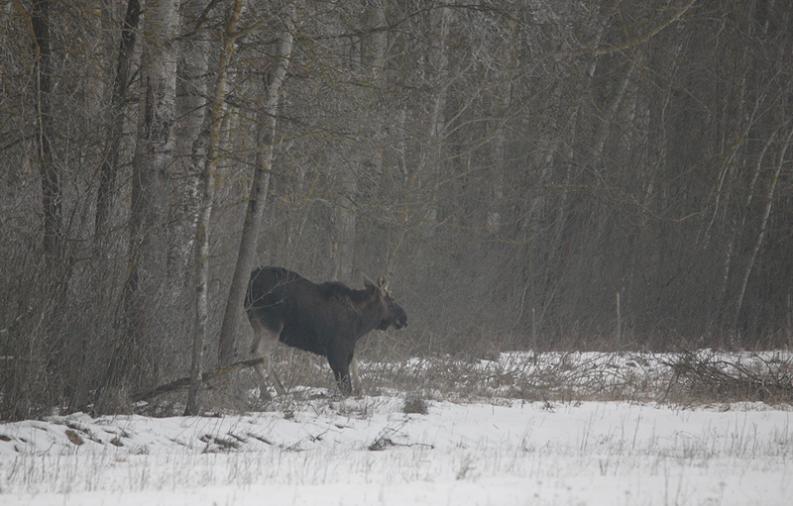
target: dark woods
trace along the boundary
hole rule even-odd
[[[412,321],[407,330],[360,341],[358,354],[480,353],[505,348],[665,349],[702,346],[757,348],[789,345],[793,331],[792,179],[793,141],[793,21],[788,3],[778,0],[706,2],[520,1],[447,2],[378,0],[367,2],[147,0],[74,1],[12,0],[0,7],[0,418],[28,417],[55,407],[74,408],[99,400],[109,412],[128,409],[128,394],[244,357],[253,336],[242,310],[248,275],[256,264],[284,265],[313,279],[336,279],[355,287],[364,273],[387,275]]]

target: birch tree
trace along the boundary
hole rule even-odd
[[[256,163],[248,197],[248,202],[232,280],[225,307],[219,341],[219,366],[227,366],[232,362],[236,353],[238,332],[250,273],[253,269],[273,162],[279,101],[293,49],[295,26],[295,4],[289,4],[284,21],[285,26],[280,34],[276,59],[263,100],[258,106]]]
[[[209,61],[213,48],[210,41],[212,30],[205,26],[208,9],[212,8],[211,0],[185,2],[181,25],[183,36],[180,42],[176,104],[178,133],[176,138],[174,168],[171,175],[171,191],[170,220],[173,225],[169,247],[168,274],[174,298],[179,296],[192,281],[188,271],[194,252],[195,226],[200,212],[199,182],[206,157],[206,140],[199,138],[206,127],[211,107],[209,92]]]
[[[126,335],[115,350],[105,378],[105,386],[109,389],[134,386],[157,379],[158,350],[162,337],[160,330],[165,321],[165,309],[162,294],[163,283],[166,278],[167,240],[165,234],[165,223],[168,211],[167,206],[168,170],[173,158],[174,143],[175,97],[178,46],[174,42],[175,29],[178,25],[178,13],[175,3],[167,0],[152,0],[147,2],[144,20],[140,111],[138,117],[136,147],[133,165],[130,235],[128,258],[129,266],[125,297]],[[130,378],[133,367],[136,375]]]
[[[185,415],[197,415],[200,408],[198,395],[203,369],[204,348],[207,341],[209,310],[208,292],[209,278],[209,245],[210,221],[213,208],[219,157],[222,115],[226,92],[227,72],[235,50],[236,33],[243,6],[243,0],[235,0],[229,10],[228,19],[223,36],[223,47],[220,54],[209,119],[208,145],[206,159],[200,181],[201,201],[200,213],[196,224],[194,273],[195,287],[195,321],[191,359],[191,381],[185,411]]]

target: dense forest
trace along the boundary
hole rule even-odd
[[[369,336],[369,353],[477,353],[506,349],[596,349],[763,348],[790,345],[793,334],[793,19],[793,8],[784,0],[358,0],[2,0],[0,10],[0,418],[29,416],[53,404],[77,407],[103,396],[109,399],[245,357],[251,332],[242,312],[249,272],[257,265],[282,265],[315,280],[337,280],[360,287],[364,276],[386,276],[412,324],[405,331]]]

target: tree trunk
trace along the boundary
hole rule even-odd
[[[62,189],[59,168],[54,164],[52,148],[54,132],[51,106],[52,78],[49,5],[49,0],[37,0],[33,2],[31,18],[36,45],[35,66],[36,110],[36,141],[40,166],[44,223],[43,247],[45,253],[51,260],[59,255],[62,244]]]
[[[709,323],[709,332],[718,331],[723,334],[725,330],[733,331],[739,314],[730,314],[732,306],[729,301],[729,287],[733,274],[737,251],[741,236],[745,233],[746,222],[751,213],[751,206],[755,197],[765,157],[784,125],[780,125],[770,134],[762,135],[768,138],[757,156],[751,180],[745,191],[746,196],[742,208],[738,206],[737,212],[740,216],[740,222],[736,223],[737,217],[732,220],[719,278],[719,289],[714,302]],[[738,61],[741,72],[738,84],[738,113],[732,116],[738,118],[737,129],[742,130],[735,142],[726,163],[732,163],[741,145],[747,146],[746,151],[750,150],[752,129],[758,124],[758,114],[765,105],[767,97],[765,93],[757,93],[752,113],[745,119],[743,113],[747,99],[756,90],[763,90],[764,75],[755,72],[755,63],[749,46],[745,46]],[[766,20],[759,28],[759,33],[754,34],[758,28],[754,19],[756,5],[751,5],[744,11],[748,34],[747,41],[756,37],[765,41],[768,35],[770,15],[767,14]],[[724,176],[719,176],[714,209],[706,230],[705,244],[709,237],[710,229],[717,214]],[[766,13],[772,13],[774,1],[771,0],[766,7]],[[736,193],[744,189],[741,180],[737,178]],[[720,336],[720,342],[724,342],[724,336]],[[784,52],[781,46],[780,51]]]
[[[332,247],[335,268],[333,277],[338,280],[351,281],[355,261],[355,242],[357,223],[356,207],[358,188],[357,174],[348,167],[342,169],[340,175],[342,195],[340,196],[341,202],[334,203],[334,217],[336,225],[336,233]]]
[[[236,31],[243,5],[242,0],[236,0],[230,9],[228,22],[224,34],[224,45],[219,57],[217,77],[211,108],[209,131],[209,142],[204,170],[201,175],[201,210],[196,224],[195,241],[195,259],[194,280],[196,288],[195,293],[195,320],[191,360],[191,380],[186,404],[185,415],[197,415],[200,408],[198,394],[202,378],[204,349],[206,341],[209,309],[208,296],[209,272],[209,230],[215,190],[223,111],[226,91],[227,70],[235,50]]]
[[[196,226],[201,210],[200,179],[206,165],[211,106],[208,88],[216,83],[216,69],[209,69],[210,54],[220,54],[221,39],[214,45],[213,39],[222,37],[222,29],[202,27],[202,16],[211,5],[211,0],[194,0],[183,5],[180,33],[187,34],[179,39],[179,59],[177,65],[175,151],[174,161],[169,177],[169,194],[171,201],[169,206],[168,231],[167,286],[168,298],[176,309],[173,313],[173,324],[171,353],[177,353],[181,350],[190,349],[195,333],[195,279],[193,275],[195,247]]]
[[[358,188],[355,181],[347,182],[352,195],[360,195],[365,199],[364,206],[371,206],[381,202],[385,185],[383,168],[385,156],[386,114],[384,107],[383,85],[386,79],[386,54],[388,43],[388,34],[383,28],[387,24],[384,0],[372,0],[365,8],[362,21],[362,28],[365,34],[361,37],[361,71],[368,84],[360,90],[363,95],[364,119],[361,123],[358,142],[357,179],[371,183],[364,188]],[[348,239],[353,243],[341,257],[344,267],[341,279],[352,280],[361,272],[381,272],[384,267],[384,259],[388,241],[384,236],[384,228],[377,220],[367,216],[358,217],[358,207],[344,205],[341,209],[348,213],[354,213],[354,226]]]
[[[123,23],[115,77],[114,79],[109,109],[107,144],[100,169],[94,228],[94,252],[95,256],[101,253],[103,244],[107,239],[108,222],[112,211],[113,196],[115,191],[115,183],[125,117],[126,99],[129,81],[129,75],[136,38],[136,33],[141,10],[139,0],[129,0]]]
[[[166,276],[167,242],[165,231],[167,212],[167,172],[173,158],[174,141],[173,128],[175,117],[175,91],[177,63],[177,46],[173,41],[178,15],[175,3],[167,0],[150,0],[147,4],[143,40],[141,106],[138,119],[137,142],[133,165],[128,278],[125,289],[126,334],[115,350],[105,378],[105,386],[113,389],[131,384],[138,388],[146,377],[146,383],[158,381],[158,350],[162,345],[165,306],[162,290]],[[109,406],[103,399],[99,407],[102,411]],[[136,373],[134,378],[129,377],[133,367]]]
[[[542,329],[546,313],[556,296],[558,286],[552,286],[554,267],[565,224],[567,220],[568,202],[575,153],[573,148],[581,120],[584,97],[591,92],[592,83],[601,59],[594,55],[589,62],[570,61],[563,69],[574,75],[578,72],[577,66],[582,66],[578,81],[573,81],[571,92],[566,92],[567,83],[561,81],[557,83],[553,95],[553,101],[560,113],[552,117],[549,130],[551,134],[542,149],[538,150],[538,162],[542,168],[535,184],[542,189],[527,199],[528,209],[523,224],[522,240],[525,244],[525,257],[529,266],[523,280],[518,315],[514,325],[519,325],[525,312],[527,296],[530,287],[535,294],[527,298],[532,307],[534,327]],[[558,170],[556,164],[557,154],[566,147],[566,160],[557,208],[548,212],[557,216],[555,223],[549,230],[551,236],[547,247],[541,248],[538,256],[532,248],[532,235],[537,234],[537,217],[549,203],[543,187],[552,180],[554,172]],[[606,5],[602,5],[592,37],[594,48],[599,45],[610,23],[611,13]],[[570,42],[576,38],[564,28],[562,32],[561,43],[564,51],[570,51]],[[544,272],[534,275],[530,272],[534,265],[543,265]],[[534,308],[537,303],[542,305],[538,316]],[[574,105],[568,110],[563,105],[568,102]],[[534,256],[545,257],[542,261],[537,261]],[[534,283],[533,278],[541,278],[540,283]]]
[[[492,166],[490,171],[492,184],[487,195],[488,206],[485,221],[486,229],[492,233],[497,233],[501,228],[503,219],[502,214],[504,205],[505,185],[505,176],[508,172],[507,146],[508,130],[507,126],[511,115],[515,113],[511,111],[514,92],[514,83],[520,62],[521,43],[518,19],[513,19],[508,22],[509,30],[509,37],[506,42],[510,49],[506,52],[504,64],[504,82],[501,92],[500,100],[495,101],[495,117],[497,123],[495,127]]]
[[[278,60],[271,77],[265,101],[261,106],[257,124],[258,136],[255,172],[251,186],[245,218],[233,277],[226,305],[219,341],[219,366],[227,366],[232,362],[236,353],[236,340],[250,273],[253,268],[258,242],[258,235],[262,220],[272,166],[277,115],[280,96],[280,89],[284,81],[292,52],[294,32],[294,4],[290,4],[285,30],[280,37]]]
[[[761,172],[766,154],[776,138],[780,130],[775,130],[771,135],[761,150],[756,163],[754,172],[748,188],[745,202],[741,212],[742,216],[739,224],[733,226],[732,231],[725,252],[725,257],[722,263],[720,286],[716,301],[717,305],[714,309],[717,315],[715,319],[721,328],[724,318],[724,312],[727,307],[727,290],[732,272],[732,267],[735,250],[735,246],[739,239],[740,234],[744,233],[747,218],[751,211],[751,204],[754,199],[756,186]],[[724,330],[720,328],[717,330]]]
[[[595,146],[592,153],[592,159],[598,166],[602,166],[602,160],[605,146],[609,136],[614,119],[625,95],[637,64],[638,56],[636,56],[628,63],[628,67],[625,72],[622,78],[615,94],[607,108],[595,138]]]
[[[180,41],[180,52],[177,73],[178,77],[176,94],[177,126],[174,167],[171,178],[170,193],[172,201],[170,208],[171,215],[169,220],[172,224],[168,257],[168,275],[173,297],[178,298],[187,287],[191,286],[190,304],[192,304],[192,280],[188,273],[194,248],[196,222],[200,213],[199,181],[206,158],[206,142],[199,142],[199,136],[208,134],[202,129],[209,128],[208,109],[208,67],[212,48],[210,42],[210,29],[195,30],[208,1],[191,1],[184,6],[182,31],[191,34]]]
[[[773,206],[776,189],[780,179],[780,175],[785,163],[785,159],[793,137],[793,128],[791,128],[780,148],[780,153],[776,168],[770,183],[766,198],[766,202],[760,224],[760,229],[756,238],[750,257],[743,275],[740,289],[738,295],[733,322],[733,328],[737,328],[744,300],[746,289],[759,252],[762,246],[767,230],[769,217]]]
[[[437,30],[436,45],[432,48],[428,57],[429,65],[434,74],[427,78],[432,89],[431,111],[427,123],[428,128],[426,140],[421,150],[414,180],[418,190],[422,191],[429,181],[438,184],[442,174],[443,148],[446,131],[446,117],[445,113],[448,94],[449,58],[447,45],[449,36],[451,17],[451,8],[442,6],[438,11],[433,11],[430,21],[433,28]],[[431,194],[430,201],[426,203],[426,211],[422,213],[429,222],[428,226],[432,228],[439,217],[439,197],[440,191],[437,187]]]

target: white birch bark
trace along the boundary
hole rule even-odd
[[[142,80],[142,98],[138,121],[137,143],[133,163],[130,256],[131,285],[127,303],[131,318],[128,333],[136,336],[136,345],[157,349],[160,343],[159,326],[164,323],[161,290],[165,274],[167,254],[167,242],[164,229],[168,206],[167,184],[169,168],[173,159],[175,112],[175,93],[178,47],[173,42],[178,20],[178,11],[174,2],[163,0],[150,0],[146,5],[143,33]],[[150,357],[151,362],[156,362],[156,357]]]
[[[207,4],[208,0],[198,1],[194,0],[185,4],[181,32],[190,34],[179,42],[180,51],[177,70],[178,79],[176,104],[177,116],[177,131],[174,166],[171,177],[171,192],[170,221],[173,225],[169,246],[168,273],[173,296],[177,298],[192,279],[187,274],[194,247],[195,229],[201,205],[199,186],[206,157],[205,145],[197,141],[207,123],[206,118],[209,113],[208,81],[207,74],[211,49],[209,29],[195,30],[195,26]]]
[[[277,60],[264,101],[261,105],[257,128],[258,136],[255,171],[249,194],[248,204],[233,277],[225,309],[219,342],[219,366],[225,366],[231,363],[236,353],[237,337],[250,273],[253,268],[266,199],[273,159],[278,108],[281,94],[280,90],[285,79],[293,48],[295,11],[294,4],[290,4],[285,21],[286,25],[280,39]]]
[[[194,280],[195,284],[195,320],[191,358],[190,384],[185,411],[185,415],[197,415],[200,409],[198,397],[203,369],[204,348],[207,341],[207,328],[209,313],[208,287],[209,283],[209,231],[216,183],[223,116],[227,79],[227,70],[234,55],[237,26],[241,15],[243,0],[235,0],[230,9],[223,39],[224,44],[219,57],[216,82],[212,99],[206,161],[200,177],[200,210],[195,230]]]
[[[168,198],[166,191],[168,170],[173,159],[174,139],[176,68],[178,49],[173,40],[178,21],[178,12],[174,2],[165,0],[151,0],[146,4],[142,42],[141,96],[137,132],[137,142],[133,162],[132,195],[128,260],[129,275],[125,289],[126,337],[115,350],[103,384],[111,390],[124,386],[140,387],[143,382],[157,382],[159,373],[157,366],[162,343],[161,326],[165,321],[162,288],[166,273],[167,247],[165,232]],[[99,411],[107,409],[107,402],[100,396]],[[134,366],[136,377],[129,377]]]

